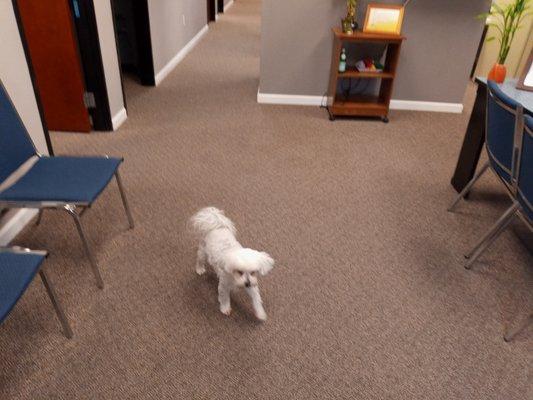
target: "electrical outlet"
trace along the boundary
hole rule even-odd
[[[186,26],[186,19],[184,13],[182,16],[182,21],[184,26]]]

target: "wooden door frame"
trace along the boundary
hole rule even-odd
[[[38,110],[44,134],[49,155],[54,155],[53,147],[44,115],[44,111],[40,95],[38,90],[34,71],[29,52],[29,48],[24,30],[22,25],[22,21],[16,0],[12,0],[12,4],[23,49],[28,68]]]

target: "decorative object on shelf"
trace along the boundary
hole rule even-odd
[[[362,72],[371,72],[382,73],[384,69],[384,66],[380,63],[377,61],[372,60],[374,59],[366,58],[368,59],[361,60],[357,62],[355,66],[357,71]]]
[[[347,57],[346,56],[346,52],[345,48],[342,48],[339,65],[338,71],[341,72],[345,72],[346,70],[346,61]]]
[[[501,6],[493,2],[490,11],[479,15],[478,18],[486,20],[487,26],[494,27],[497,31],[496,35],[487,38],[487,42],[493,41],[497,38],[500,44],[500,48],[497,60],[495,64],[489,73],[488,79],[501,83],[505,80],[506,74],[506,69],[505,64],[516,33],[520,27],[524,17],[529,14],[527,12],[530,8],[530,0],[515,0],[507,5]]]
[[[533,49],[526,64],[518,82],[517,89],[525,90],[529,91],[533,91]]]
[[[342,18],[342,23],[343,33],[348,34],[353,34],[358,28],[358,24],[356,20],[357,0],[347,0],[347,15],[343,20]]]
[[[363,31],[369,33],[379,33],[396,35],[400,35],[401,32],[404,14],[404,6],[400,5],[376,4],[373,3],[368,5]]]

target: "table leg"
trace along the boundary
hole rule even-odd
[[[450,184],[460,193],[473,177],[476,171],[477,166],[483,147],[485,139],[486,108],[487,94],[487,87],[483,84],[478,84],[477,94],[474,106],[465,136],[455,171]]]

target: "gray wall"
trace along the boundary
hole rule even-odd
[[[476,15],[489,9],[490,0],[412,0],[406,11],[402,33],[408,38],[403,47],[393,99],[406,100],[462,103],[469,75],[483,28],[483,23],[475,19]],[[260,93],[322,96],[327,89],[332,43],[331,27],[340,25],[340,19],[346,14],[345,1],[340,0],[281,0],[263,0]],[[361,0],[358,6],[358,18],[361,25],[364,21],[368,0]],[[380,3],[400,4],[404,1],[381,0]]]
[[[154,60],[154,67],[156,76],[179,52],[207,23],[207,2],[204,0],[148,0],[150,20],[150,27]],[[185,16],[185,26],[183,23],[183,16]]]

